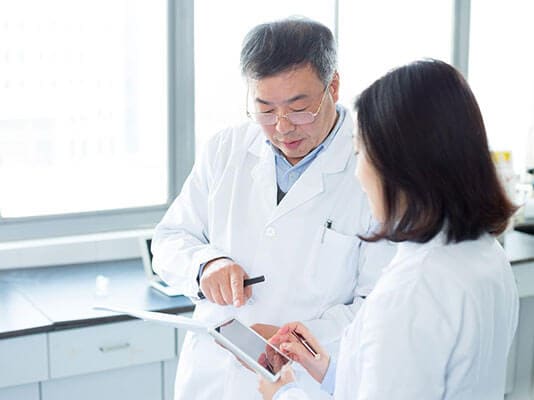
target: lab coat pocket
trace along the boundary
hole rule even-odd
[[[342,301],[351,297],[354,283],[357,273],[357,262],[356,264],[358,245],[360,240],[357,236],[353,236],[342,234],[332,229],[323,227],[319,232],[314,243],[314,247],[310,253],[309,266],[310,285],[315,288],[325,302]]]

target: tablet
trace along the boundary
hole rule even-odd
[[[100,304],[92,308],[126,314],[145,320],[201,333],[208,333],[222,346],[240,360],[248,367],[258,373],[271,382],[278,380],[282,366],[292,361],[251,328],[234,318],[229,319],[210,327],[203,322],[186,317],[158,312],[154,312],[107,304]]]
[[[282,366],[292,361],[256,332],[236,319],[232,318],[209,329],[209,333],[218,342],[251,369],[260,374],[269,381],[274,382],[278,380]]]

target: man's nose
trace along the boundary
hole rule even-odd
[[[281,134],[287,134],[293,132],[295,129],[295,125],[291,123],[291,122],[287,117],[283,116],[279,116],[278,118],[278,122],[276,124],[276,130]]]

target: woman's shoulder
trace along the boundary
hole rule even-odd
[[[424,277],[428,279],[435,278],[441,280],[447,277],[451,278],[447,279],[458,284],[484,284],[487,279],[501,279],[503,274],[511,273],[511,268],[504,251],[492,235],[485,234],[474,240],[468,240],[457,243],[452,243],[432,248],[426,255],[423,262],[420,267]]]
[[[426,246],[415,246],[412,252],[407,254],[399,261],[389,266],[377,284],[374,297],[389,297],[388,303],[392,299],[399,304],[403,304],[403,297],[407,297],[413,301],[419,301],[425,298],[439,296],[445,299],[464,299],[470,296],[474,296],[490,287],[501,286],[510,280],[512,274],[510,266],[503,251],[494,238],[487,234],[475,240],[449,244],[443,243]]]

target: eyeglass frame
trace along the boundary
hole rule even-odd
[[[281,117],[286,119],[293,125],[305,125],[313,123],[320,112],[325,98],[331,83],[331,82],[326,85],[322,97],[316,112],[314,113],[307,111],[300,111],[290,112],[280,115],[276,113],[270,112],[256,112],[252,113],[248,110],[249,90],[248,84],[247,86],[246,105],[246,114],[248,118],[257,123],[261,125],[272,126],[276,125],[280,121]],[[309,122],[297,124],[292,121],[289,116],[296,114],[304,115],[302,114],[310,115],[313,119]],[[276,117],[275,121],[271,124],[267,124],[258,122],[254,117],[256,115],[272,115]]]

